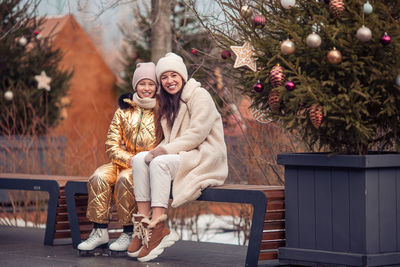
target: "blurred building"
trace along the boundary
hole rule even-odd
[[[40,30],[39,34],[43,36],[51,36],[54,47],[61,49],[64,54],[62,62],[62,68],[74,71],[68,96],[61,101],[70,105],[61,112],[62,119],[59,125],[50,133],[54,136],[66,136],[67,144],[64,154],[65,162],[65,175],[90,175],[99,165],[108,161],[105,152],[105,139],[110,122],[117,106],[116,95],[114,88],[116,78],[86,33],[71,14],[59,17],[48,17]]]

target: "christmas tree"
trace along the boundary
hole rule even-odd
[[[366,154],[370,150],[400,150],[400,2],[396,0],[369,1],[365,0],[334,0],[328,1],[300,0],[229,1],[217,0],[222,13],[211,19],[200,16],[204,24],[214,36],[220,46],[226,49],[231,48],[236,55],[235,66],[239,73],[237,81],[241,86],[242,93],[250,96],[254,107],[280,123],[285,128],[301,136],[311,149],[317,149],[338,153]],[[221,23],[221,18],[225,18],[225,23]]]
[[[62,56],[61,51],[52,47],[50,37],[41,36],[40,30],[44,20],[34,16],[36,6],[30,1],[12,0],[5,0],[0,3],[0,86],[1,93],[0,102],[0,135],[43,135],[60,120],[59,112],[63,105],[61,99],[67,93],[72,72],[60,70],[59,66]]]

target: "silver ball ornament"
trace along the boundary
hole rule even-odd
[[[7,101],[11,101],[12,100],[14,96],[12,91],[8,90],[4,93],[4,97]]]
[[[20,37],[18,41],[21,46],[25,46],[27,44],[27,40],[23,35],[21,38]]]
[[[400,88],[400,74],[398,74],[396,78],[396,82],[395,80],[397,86],[399,86]]]
[[[284,7],[285,9],[289,9],[293,7],[294,7],[296,1],[294,0],[282,0],[280,1],[283,8]]]
[[[363,25],[363,26],[358,29],[356,35],[357,39],[358,39],[362,42],[367,42],[372,39],[372,34],[371,30]]]
[[[372,13],[373,12],[373,8],[371,4],[370,4],[368,0],[367,1],[363,6],[364,14],[367,14],[368,15]]]
[[[313,32],[307,36],[306,41],[307,46],[311,47],[312,48],[318,48],[321,44],[322,41],[320,36],[314,32]]]

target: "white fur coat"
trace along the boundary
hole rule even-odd
[[[168,154],[179,154],[181,157],[181,163],[173,183],[173,199],[172,206],[177,207],[187,202],[198,198],[201,194],[201,190],[209,186],[217,186],[223,184],[228,174],[227,153],[224,135],[222,119],[210,94],[194,79],[190,79],[183,89],[179,111],[174,122],[172,129],[168,128],[166,118],[161,121],[165,139],[160,145],[166,150]]]

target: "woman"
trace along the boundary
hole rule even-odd
[[[158,61],[156,68],[156,73],[160,86],[160,93],[159,98],[162,130],[164,135],[164,139],[159,146],[150,151],[137,154],[132,160],[132,167],[134,175],[135,195],[138,206],[138,214],[134,214],[135,228],[142,229],[134,237],[128,249],[128,256],[137,257],[139,261],[148,261],[155,258],[163,252],[164,248],[171,246],[178,238],[177,234],[169,231],[167,224],[167,211],[170,193],[171,184],[173,180],[173,187],[172,194],[173,198],[172,207],[177,207],[189,201],[197,199],[201,194],[201,190],[209,186],[222,185],[227,177],[228,171],[226,145],[224,141],[223,126],[221,116],[217,110],[211,95],[194,79],[187,80],[188,76],[186,67],[181,57],[173,53],[169,53]]]
[[[110,159],[110,163],[100,166],[89,179],[88,186],[89,198],[87,212],[87,218],[92,222],[94,227],[88,239],[78,245],[79,251],[84,254],[90,253],[97,248],[107,248],[109,239],[107,230],[113,198],[115,202],[119,221],[123,226],[123,231],[119,238],[109,246],[110,251],[126,252],[132,240],[133,227],[132,222],[132,214],[138,211],[132,189],[132,171],[130,161],[136,153],[153,149],[162,139],[161,125],[155,124],[156,118],[156,100],[157,82],[154,62],[138,63],[131,83],[136,94],[129,93],[122,95],[119,100],[119,107],[115,113],[109,128],[106,141],[106,152]]]

